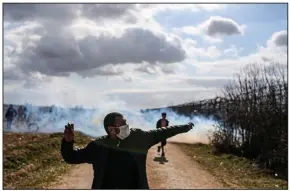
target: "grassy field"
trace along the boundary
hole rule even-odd
[[[3,163],[4,173],[4,189],[43,189],[48,183],[57,179],[62,174],[72,167],[64,162],[60,153],[60,148],[62,133],[48,134],[38,134],[16,133],[4,133],[3,151],[4,155]],[[84,146],[92,139],[77,132],[76,135],[76,146]]]
[[[288,189],[288,182],[282,179],[280,179],[278,175],[273,172],[266,171],[259,168],[247,159],[227,154],[221,154],[217,155],[212,153],[213,149],[212,146],[208,145],[200,144],[178,144],[183,151],[190,156],[192,160],[200,164],[200,165],[214,176],[218,178],[226,187],[233,189]]]

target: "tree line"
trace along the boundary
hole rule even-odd
[[[249,158],[258,162],[263,166],[274,170],[281,176],[287,178],[288,176],[288,93],[287,66],[274,63],[268,65],[260,64],[250,64],[241,69],[239,73],[235,74],[234,77],[224,88],[221,96],[211,99],[198,101],[167,107],[179,114],[188,116],[195,115],[201,115],[215,118],[217,122],[216,130],[210,137],[211,141],[214,146],[216,151],[230,153]]]
[[[287,70],[286,66],[278,64],[267,65],[251,64],[243,68],[239,73],[235,75],[233,80],[225,86],[223,93],[226,102],[219,111],[221,116],[217,130],[212,137],[212,142],[217,149],[223,152],[229,152],[244,156],[248,158],[255,159],[265,166],[274,170],[287,178],[288,156],[288,91]]]

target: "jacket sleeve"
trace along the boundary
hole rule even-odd
[[[159,119],[156,124],[156,129],[160,128],[161,125],[160,124],[161,120]]]
[[[94,153],[98,152],[96,148],[96,144],[93,141],[88,144],[85,148],[77,149],[73,149],[73,142],[67,142],[63,139],[62,138],[61,149],[61,154],[63,158],[66,162],[70,164],[74,164],[87,163],[92,164],[93,158]]]
[[[143,134],[149,146],[150,147],[160,142],[178,134],[187,132],[192,128],[188,125],[181,125],[177,126],[173,126],[164,128],[164,127],[156,129],[157,130],[143,131]]]

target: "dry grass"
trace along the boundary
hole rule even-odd
[[[67,171],[67,170],[72,167],[64,162],[60,153],[60,148],[62,133],[46,134],[11,133],[4,133],[3,151],[4,155],[3,167],[4,169],[4,189],[43,189],[46,185],[55,180],[61,175]],[[78,146],[84,146],[92,139],[79,133],[76,133],[76,142]]]
[[[213,154],[213,150],[212,146],[208,145],[200,144],[178,144],[183,151],[190,156],[193,160],[201,165],[205,169],[220,180],[225,186],[231,189],[288,189],[288,182],[276,176],[274,172],[270,172],[259,168],[246,158],[236,156],[227,154]]]

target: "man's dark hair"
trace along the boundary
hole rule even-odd
[[[164,112],[163,111],[162,116],[166,116],[166,113]]]
[[[108,114],[107,114],[104,119],[104,122],[103,122],[105,130],[107,133],[108,134],[109,134],[108,129],[109,126],[115,126],[116,118],[117,117],[122,117],[123,115],[117,112],[113,112]]]

